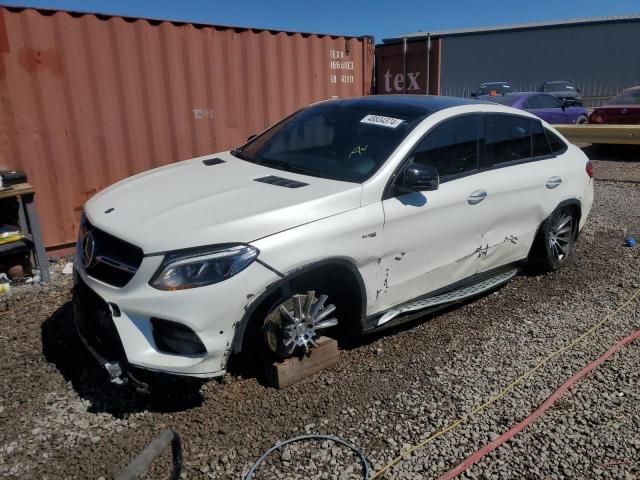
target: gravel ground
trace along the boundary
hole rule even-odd
[[[597,149],[587,145],[583,150],[593,162],[595,178],[599,180],[612,180],[626,182],[636,182],[640,183],[640,168],[637,167],[637,162],[640,158],[640,146],[603,146]]]
[[[305,433],[333,434],[358,445],[377,468],[484,402],[545,357],[608,315],[640,287],[640,249],[623,247],[624,234],[640,235],[640,185],[605,182],[596,185],[596,200],[589,222],[580,239],[574,262],[564,270],[543,276],[520,276],[497,292],[388,333],[367,338],[343,350],[337,365],[283,391],[264,387],[243,363],[221,381],[205,383],[198,394],[173,398],[168,390],[150,398],[110,385],[72,332],[69,300],[71,279],[59,273],[62,265],[58,265],[51,286],[16,288],[0,302],[0,478],[112,478],[163,429],[170,427],[179,432],[184,440],[185,478],[238,478],[274,442]],[[640,478],[640,345],[636,342],[626,347],[560,399],[542,418],[466,472],[465,478]],[[404,479],[436,478],[524,417],[551,394],[565,379],[601,354],[617,340],[640,328],[638,302],[605,323],[598,333],[546,365],[496,403],[395,466],[383,478]],[[352,452],[329,441],[295,444],[269,457],[256,479],[361,479],[361,468]],[[166,455],[147,477],[159,478],[169,470]],[[639,173],[640,165],[625,163],[629,176]]]

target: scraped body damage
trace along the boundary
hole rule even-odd
[[[376,203],[304,225],[293,230],[252,242],[262,253],[261,260],[272,267],[288,275],[300,268],[329,259],[341,259],[349,262],[357,268],[364,282],[367,292],[367,311],[373,309],[376,303],[376,285],[380,280],[380,269],[378,252],[381,248],[383,223],[384,219],[381,203]]]
[[[437,191],[408,194],[383,201],[385,220],[383,231],[383,249],[380,253],[383,280],[375,311],[380,311],[475,274],[478,267],[478,251],[484,226],[481,217],[466,215],[469,208],[467,197],[476,183],[472,176],[455,182],[443,183]]]
[[[590,191],[585,186],[575,184],[575,173],[582,166],[570,156],[562,156],[510,167],[507,175],[498,175],[490,171],[476,175],[488,193],[486,200],[478,205],[477,214],[483,216],[486,222],[483,231],[481,252],[478,272],[482,272],[526,258],[534,241],[539,226],[557,206],[568,200],[575,200],[580,203],[583,196]],[[558,177],[562,181],[551,189],[547,185],[551,177]],[[583,181],[588,183],[589,179],[585,175]],[[581,192],[585,194],[576,196],[576,192]]]

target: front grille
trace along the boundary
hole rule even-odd
[[[116,327],[113,321],[110,309],[107,303],[84,283],[82,279],[78,277],[73,293],[74,315],[76,326],[80,333],[93,349],[108,361],[122,360],[126,362],[126,355]]]
[[[80,243],[80,258],[89,276],[116,287],[124,287],[136,273],[143,259],[143,251],[139,248],[98,229],[85,221],[83,237],[79,239]]]

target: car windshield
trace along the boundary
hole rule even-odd
[[[640,89],[636,90],[631,90],[625,91],[621,93],[613,98],[607,103],[610,105],[640,105]]]
[[[505,96],[497,96],[490,99],[490,101],[496,103],[508,106],[512,106],[519,98],[519,96],[503,95]]]
[[[331,102],[311,106],[292,115],[231,153],[238,158],[278,169],[330,179],[360,183],[372,175],[385,161],[407,135],[427,115],[371,110]]]
[[[492,94],[490,92],[496,92],[496,94],[499,94],[512,92],[512,87],[508,84],[482,84],[478,91],[478,95]]]
[[[544,85],[544,92],[552,92],[571,91],[575,91],[575,87],[569,82],[549,82]]]

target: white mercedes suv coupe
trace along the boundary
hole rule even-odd
[[[231,353],[266,351],[285,357],[307,352],[311,355],[319,332],[329,335],[361,334],[389,327],[501,286],[525,266],[543,271],[559,268],[569,260],[593,202],[592,166],[586,156],[543,120],[520,110],[475,100],[416,96],[374,96],[321,102],[298,111],[236,149],[172,164],[128,178],[95,195],[86,203],[80,229],[75,265],[74,312],[80,338],[118,384],[132,368],[203,378],[222,376]]]

